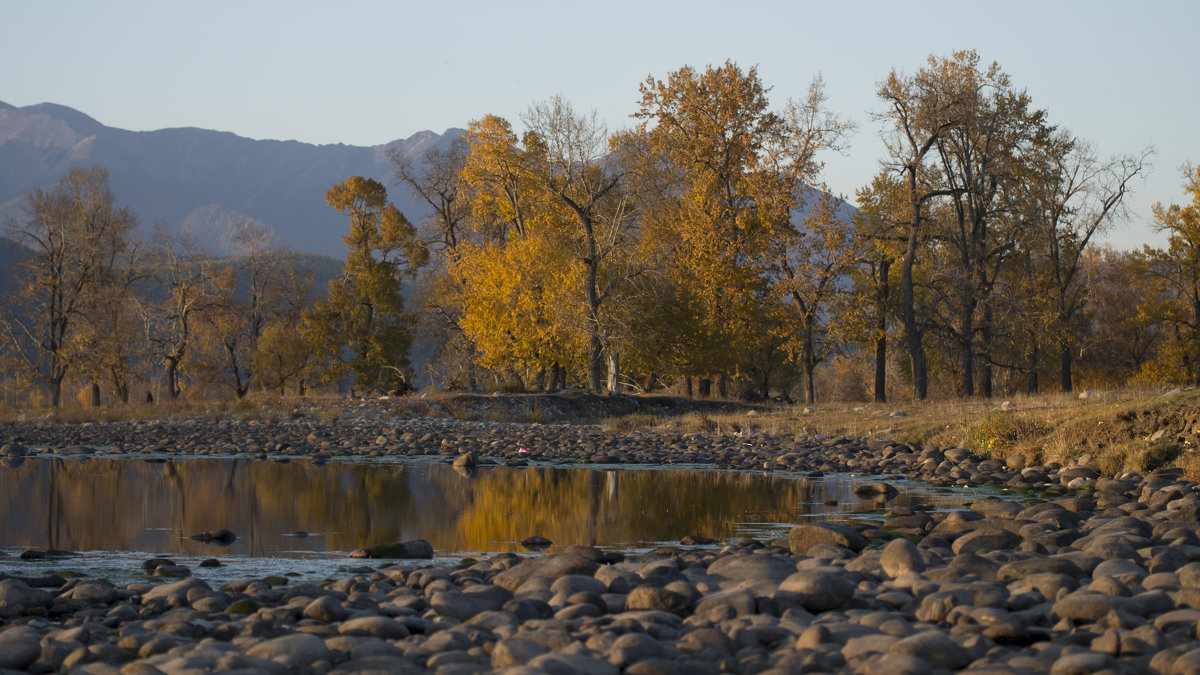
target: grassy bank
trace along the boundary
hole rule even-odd
[[[616,430],[650,427],[721,433],[756,431],[777,434],[872,437],[886,437],[897,441],[965,448],[981,456],[1003,459],[1019,452],[1031,463],[1074,462],[1087,455],[1104,473],[1113,474],[1128,470],[1147,471],[1166,466],[1181,466],[1192,478],[1200,478],[1200,461],[1195,450],[1200,443],[1200,391],[1120,390],[1088,392],[1085,399],[1076,394],[1058,394],[986,400],[978,399],[935,401],[901,404],[828,403],[815,405],[810,413],[802,405],[763,412],[726,414],[693,413],[669,419],[638,416],[608,420],[604,426]]]
[[[367,403],[386,414],[511,422],[554,422],[597,423],[613,433],[643,429],[724,434],[752,431],[781,435],[884,437],[898,441],[967,449],[979,455],[1004,459],[1019,452],[1029,463],[1072,463],[1087,455],[1104,474],[1179,466],[1193,479],[1200,479],[1200,391],[1127,390],[1092,391],[1086,396],[1057,394],[996,399],[958,399],[895,404],[837,403],[818,404],[809,412],[805,406],[749,406],[732,402],[683,400],[666,397],[601,397],[584,394],[532,394],[503,396],[452,394],[400,398]],[[330,422],[364,402],[333,396],[297,398],[251,396],[239,401],[165,403],[104,408],[72,407],[30,410],[0,409],[0,423],[20,421],[63,423],[181,417],[278,421],[289,417],[312,416]]]

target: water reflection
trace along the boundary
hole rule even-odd
[[[846,513],[872,507],[853,495],[854,484],[843,480],[697,470],[611,470],[583,467],[493,467],[462,473],[445,464],[342,462],[314,465],[303,459],[286,463],[233,458],[199,458],[152,463],[131,459],[95,458],[87,459],[33,458],[17,465],[0,468],[0,550],[27,547],[75,550],[140,551],[195,555],[301,557],[420,537],[430,540],[441,556],[450,552],[488,552],[520,550],[519,540],[536,533],[562,545],[636,546],[677,540],[689,534],[725,539],[773,531],[813,514]],[[190,540],[189,535],[225,527],[238,534],[238,541],[225,547]],[[932,495],[906,490],[889,504],[917,505]]]

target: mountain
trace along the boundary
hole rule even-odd
[[[228,230],[246,217],[266,224],[295,251],[343,257],[345,249],[341,239],[348,227],[345,217],[324,204],[326,189],[354,174],[374,178],[387,186],[393,203],[415,223],[427,213],[429,207],[393,181],[390,152],[419,159],[430,147],[446,148],[463,130],[450,128],[441,134],[427,131],[377,146],[315,145],[295,141],[253,140],[230,133],[193,128],[177,128],[138,132],[109,127],[70,107],[47,103],[18,108],[0,101],[0,217],[19,214],[24,195],[34,187],[51,188],[71,169],[101,164],[109,170],[111,187],[119,203],[134,210],[144,231],[160,220],[176,231],[186,226],[212,254],[225,254]]]

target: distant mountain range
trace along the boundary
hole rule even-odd
[[[345,217],[324,204],[326,189],[354,174],[374,178],[388,187],[390,199],[415,223],[429,211],[424,202],[414,199],[407,187],[394,184],[391,151],[418,159],[431,147],[445,147],[464,131],[450,128],[441,134],[425,131],[378,146],[314,145],[295,141],[253,140],[230,133],[193,128],[180,128],[135,132],[106,126],[73,108],[47,103],[17,108],[0,101],[0,217],[19,214],[24,195],[34,187],[51,188],[72,168],[105,165],[118,203],[132,208],[145,232],[156,222],[165,222],[172,231],[188,228],[211,254],[225,254],[231,226],[247,218],[265,223],[295,251],[343,257],[345,249],[341,239],[349,228]]]

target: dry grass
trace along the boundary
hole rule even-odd
[[[1200,477],[1200,391],[1164,393],[1160,390],[1130,389],[1092,392],[1083,400],[1076,394],[1019,395],[1006,400],[962,399],[896,404],[833,403],[816,405],[810,414],[800,405],[757,414],[690,414],[672,418],[619,418],[604,422],[607,429],[653,428],[686,432],[731,433],[748,430],[787,435],[877,437],[943,447],[963,447],[982,457],[1004,458],[1018,452],[1033,462],[1066,464],[1090,457],[1107,475],[1129,470],[1147,471],[1166,466],[1182,466],[1191,477]]]

